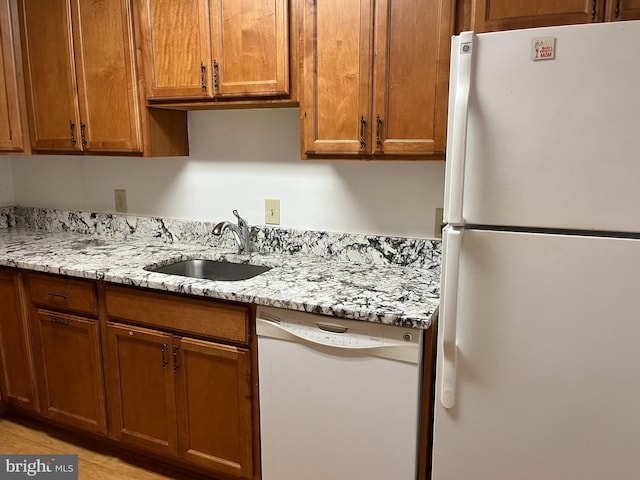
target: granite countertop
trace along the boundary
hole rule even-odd
[[[214,246],[131,238],[117,238],[79,233],[17,228],[0,229],[0,265],[166,291],[296,310],[366,321],[424,329],[429,328],[437,312],[439,301],[439,268],[382,264],[319,257],[300,253],[254,253],[251,257],[239,255],[227,246]],[[269,266],[273,269],[251,279],[239,281],[212,281],[150,272],[144,268],[190,258],[223,259]]]

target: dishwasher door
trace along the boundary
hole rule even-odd
[[[259,306],[257,313],[259,376],[262,480],[416,480],[417,465],[422,343],[423,332],[419,330],[337,318]]]

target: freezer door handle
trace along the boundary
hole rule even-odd
[[[456,397],[456,384],[457,350],[456,334],[459,264],[461,244],[463,233],[463,229],[447,226],[443,233],[443,254],[441,295],[443,299],[440,308],[440,324],[442,331],[442,343],[441,347],[442,355],[440,378],[441,378],[440,401],[444,408],[449,409],[455,405]]]
[[[453,104],[450,144],[447,161],[450,171],[448,172],[447,193],[445,200],[444,222],[453,225],[463,225],[463,194],[467,137],[468,109],[471,80],[471,68],[474,32],[462,32],[457,40],[457,52],[453,51],[452,54],[457,55],[457,71],[452,73],[456,78],[455,96]]]

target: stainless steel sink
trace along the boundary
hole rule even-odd
[[[203,259],[190,259],[159,267],[148,267],[147,270],[155,272],[189,277],[222,281],[237,281],[252,278],[271,269],[271,267],[241,263]]]

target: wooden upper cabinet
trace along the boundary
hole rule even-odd
[[[287,0],[189,0],[177,2],[173,0],[136,0],[147,81],[148,99],[152,101],[190,101],[229,97],[281,96],[289,93],[289,17]]]
[[[33,150],[64,151],[81,151],[81,144],[79,140],[80,119],[75,72],[75,65],[71,27],[71,5],[69,0],[20,0],[24,47],[25,79]]]
[[[474,0],[475,15],[472,19],[473,24],[472,31],[481,32],[560,25],[589,23],[602,21],[604,17],[604,0],[541,0],[537,1],[523,0]]]
[[[139,14],[148,95],[148,99],[209,99],[213,97],[211,77],[211,57],[210,30],[207,4],[207,0],[136,0],[136,7]]]
[[[607,21],[636,20],[640,20],[640,0],[611,0],[607,2],[605,17]]]
[[[289,93],[288,46],[288,25],[287,0],[210,0],[210,14],[212,30],[213,85],[216,96],[264,96],[285,95]]]
[[[73,15],[73,33],[75,49],[75,58],[80,115],[81,148],[86,151],[142,152],[140,114],[131,26],[131,19],[128,2],[124,1],[113,1],[75,0]]]
[[[640,18],[640,0],[566,0],[561,2],[553,0],[530,1],[526,0],[462,0],[457,3],[457,20],[456,31],[472,30],[476,32],[482,32],[564,25],[589,23],[605,21],[636,20]]]
[[[380,0],[377,4],[375,24],[376,35],[374,77],[374,95],[372,125],[372,148],[377,152],[388,154],[431,154],[445,151],[446,121],[449,71],[448,67],[451,11],[442,12],[438,10],[448,8],[434,1],[396,0]]]
[[[449,47],[452,30],[451,2],[436,0],[381,0],[374,3],[367,0],[323,1],[305,0],[304,16],[303,95],[301,101],[301,115],[303,151],[310,159],[352,155],[356,158],[436,158],[442,158],[445,150]]]
[[[21,55],[21,48],[19,42],[19,33],[17,18],[17,6],[15,0],[0,0],[0,66],[2,70],[0,77],[0,152],[16,153],[21,152],[30,153],[24,89],[20,79],[22,74]]]
[[[97,1],[87,0],[19,0],[27,102],[33,151],[39,152],[139,154],[143,152],[143,126],[148,129],[144,145],[144,155],[162,154],[158,149],[155,154],[150,143],[154,136],[148,132],[158,123],[167,122],[165,118],[142,117],[135,59],[130,0]],[[169,148],[169,154],[180,154],[179,150]],[[159,131],[166,132],[166,123]],[[158,138],[166,142],[161,134]]]
[[[373,3],[367,0],[325,0],[321,2],[306,0],[304,14],[304,54],[301,111],[306,153],[357,154],[366,151],[365,146],[370,144],[371,100],[372,39],[373,29]]]

